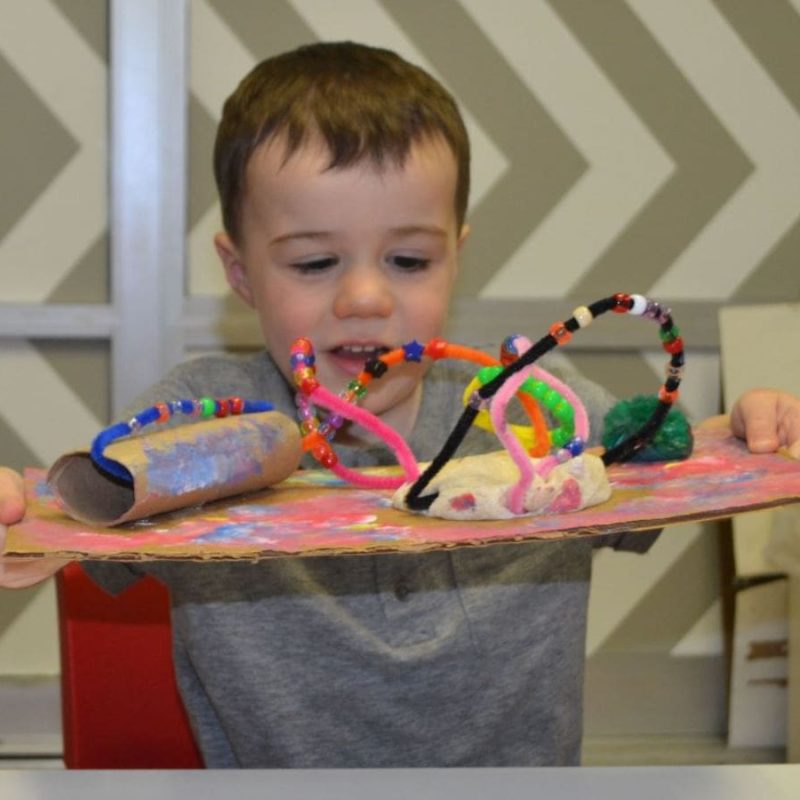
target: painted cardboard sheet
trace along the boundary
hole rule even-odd
[[[622,531],[642,531],[685,521],[727,517],[746,511],[800,501],[800,463],[780,454],[754,455],[723,426],[696,430],[694,455],[686,461],[615,465],[608,469],[613,489],[612,498],[601,505],[568,514],[524,517],[492,522],[454,522],[405,513],[391,508],[390,493],[349,488],[325,470],[300,471],[272,488],[142,520],[114,528],[93,527],[66,517],[48,490],[42,470],[25,473],[30,506],[25,520],[9,529],[5,555],[28,557],[60,555],[78,559],[228,559],[420,551],[457,546],[470,546],[535,539],[557,539]]]

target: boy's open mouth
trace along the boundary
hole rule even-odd
[[[382,354],[387,352],[391,349],[385,345],[371,344],[347,344],[332,348],[328,351],[334,362],[338,367],[349,374],[356,375],[360,373],[365,363],[371,359],[376,358]]]

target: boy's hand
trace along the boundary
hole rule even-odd
[[[800,458],[800,397],[781,391],[766,389],[756,389],[745,392],[734,404],[730,417],[731,429],[735,435],[745,440],[751,452],[758,453],[774,452],[783,446],[793,458]]]
[[[17,522],[25,515],[25,501],[22,477],[17,473],[9,469],[0,467],[0,587],[11,588],[21,588],[33,585],[54,574],[68,562],[64,559],[52,558],[38,559],[34,561],[27,561],[8,559],[2,556],[6,538],[7,526]]]

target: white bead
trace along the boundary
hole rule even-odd
[[[642,316],[647,308],[647,298],[641,295],[635,294],[629,295],[633,301],[633,305],[628,313],[637,316]]]
[[[584,328],[591,324],[593,316],[588,307],[584,306],[580,306],[573,311],[573,316],[578,323],[580,328]]]

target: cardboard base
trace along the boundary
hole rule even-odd
[[[608,469],[613,491],[609,501],[591,508],[565,514],[517,517],[509,520],[460,522],[430,518],[392,509],[389,492],[365,491],[347,487],[328,471],[304,470],[268,490],[166,514],[115,528],[92,527],[65,517],[49,492],[42,471],[26,472],[29,507],[25,520],[9,529],[5,555],[28,558],[56,555],[76,559],[230,559],[420,551],[458,546],[472,546],[536,539],[551,539],[653,529],[686,521],[727,517],[747,511],[800,501],[800,463],[780,454],[754,455],[723,426],[696,430],[694,455],[686,461],[614,465]]]

